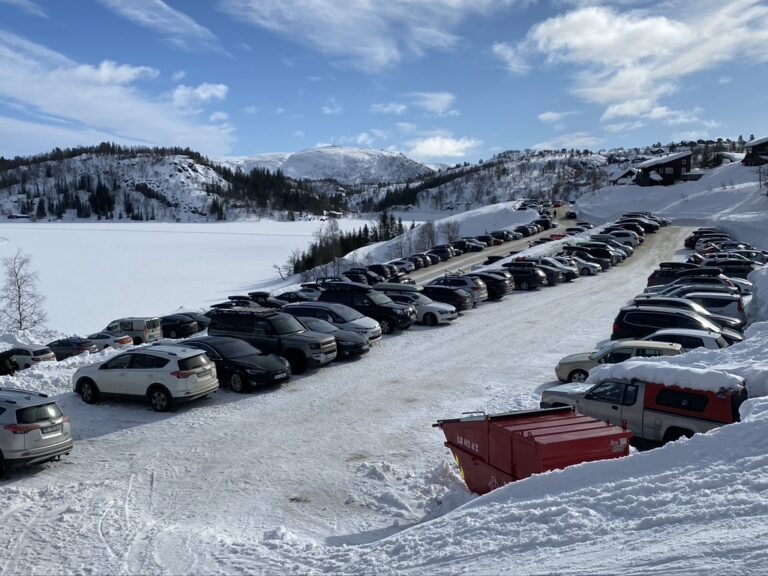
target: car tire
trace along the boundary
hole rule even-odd
[[[139,337],[134,337],[133,340],[134,345],[139,345],[143,343],[143,339]]]
[[[581,275],[586,276],[591,275],[592,273],[590,269],[591,268],[585,267],[581,269]]]
[[[380,319],[379,323],[383,333],[386,334],[391,334],[394,330],[394,325],[391,320],[387,319]]]
[[[292,350],[286,352],[284,356],[288,361],[291,366],[291,374],[300,374],[304,373],[307,369],[307,361],[306,356],[301,352],[296,350]]]
[[[170,410],[172,406],[172,399],[171,395],[164,387],[156,385],[150,388],[148,392],[148,400],[153,409],[158,412],[166,412]]]
[[[95,404],[99,399],[99,390],[95,383],[89,379],[87,379],[80,382],[78,388],[79,395],[84,402],[88,404]]]
[[[519,288],[524,291],[530,290],[529,289],[529,283],[526,281],[522,281],[521,283],[520,281]]]
[[[176,330],[171,330],[169,333],[169,337],[172,339],[177,339],[178,337]]]
[[[236,371],[231,374],[229,381],[229,386],[231,391],[236,393],[240,393],[242,394],[247,392],[249,387],[245,378],[242,373]]]
[[[578,369],[571,372],[568,376],[567,382],[573,382],[582,383],[586,381],[588,374],[585,370]]]
[[[6,475],[7,471],[6,465],[5,462],[4,457],[1,451],[0,452],[0,478],[2,478]]]
[[[433,326],[437,324],[437,319],[435,315],[431,313],[428,313],[424,315],[423,319],[423,323],[427,326]]]

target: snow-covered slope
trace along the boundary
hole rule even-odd
[[[245,157],[223,159],[222,163],[235,167],[240,165],[245,171],[258,167],[274,170],[281,169],[285,175],[291,178],[315,180],[332,179],[344,184],[395,182],[403,182],[431,174],[433,170],[408,158],[403,154],[381,150],[352,148],[336,146],[325,146],[289,154],[270,154]]]

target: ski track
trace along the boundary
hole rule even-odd
[[[565,354],[590,349],[609,336],[612,320],[621,305],[644,287],[647,273],[658,261],[672,258],[689,230],[670,226],[649,239],[628,262],[608,272],[554,288],[515,294],[465,313],[455,325],[414,329],[379,341],[368,356],[296,377],[283,387],[242,396],[220,391],[212,399],[183,406],[170,414],[156,415],[143,404],[111,402],[89,407],[68,391],[56,398],[71,417],[77,444],[72,454],[58,462],[21,472],[0,483],[6,542],[0,549],[0,574],[42,572],[133,574],[189,573],[399,573],[405,567],[382,560],[388,552],[385,537],[428,520],[441,523],[444,514],[473,499],[462,485],[440,433],[429,424],[471,410],[503,411],[537,406],[541,384],[554,381],[554,364]],[[480,559],[493,546],[511,559],[522,550],[500,545],[494,529],[513,541],[516,529],[541,532],[541,553],[527,552],[526,573],[549,573],[547,557],[558,542],[546,543],[554,522],[564,530],[590,532],[590,540],[622,526],[620,521],[590,510],[590,501],[602,495],[577,487],[583,495],[579,512],[547,502],[529,501],[502,525],[482,530],[475,552]],[[594,549],[589,573],[610,573],[612,566],[603,563],[610,540]],[[642,567],[645,574],[685,572],[686,564]],[[602,498],[631,502],[631,487],[625,486]],[[461,574],[435,558],[425,558],[432,569]],[[555,554],[578,554],[578,543],[570,543]],[[714,559],[708,568],[727,571],[727,565]],[[478,526],[455,526],[450,531],[479,530]],[[418,557],[418,539],[415,535],[413,556]]]

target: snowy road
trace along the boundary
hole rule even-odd
[[[430,423],[471,410],[503,411],[537,406],[541,386],[554,380],[554,364],[565,354],[591,349],[608,336],[618,308],[645,286],[646,277],[657,262],[673,258],[689,229],[669,227],[650,237],[633,258],[607,273],[535,292],[517,293],[465,313],[454,326],[418,328],[379,341],[367,357],[297,377],[282,388],[244,396],[221,391],[210,399],[161,416],[141,404],[111,402],[89,407],[68,391],[69,376],[84,361],[76,358],[50,368],[29,370],[16,385],[63,392],[57,400],[71,417],[76,437],[76,451],[58,463],[17,473],[0,484],[0,512],[6,536],[0,547],[0,574],[69,572],[114,573],[218,573],[304,570],[295,556],[298,539],[322,570],[318,555],[334,556],[334,549],[317,546],[372,542],[427,518],[438,517],[470,499],[455,473],[441,434]]]

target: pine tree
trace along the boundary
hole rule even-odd
[[[47,215],[45,205],[45,201],[41,198],[38,202],[35,217],[38,219],[45,219]]]

